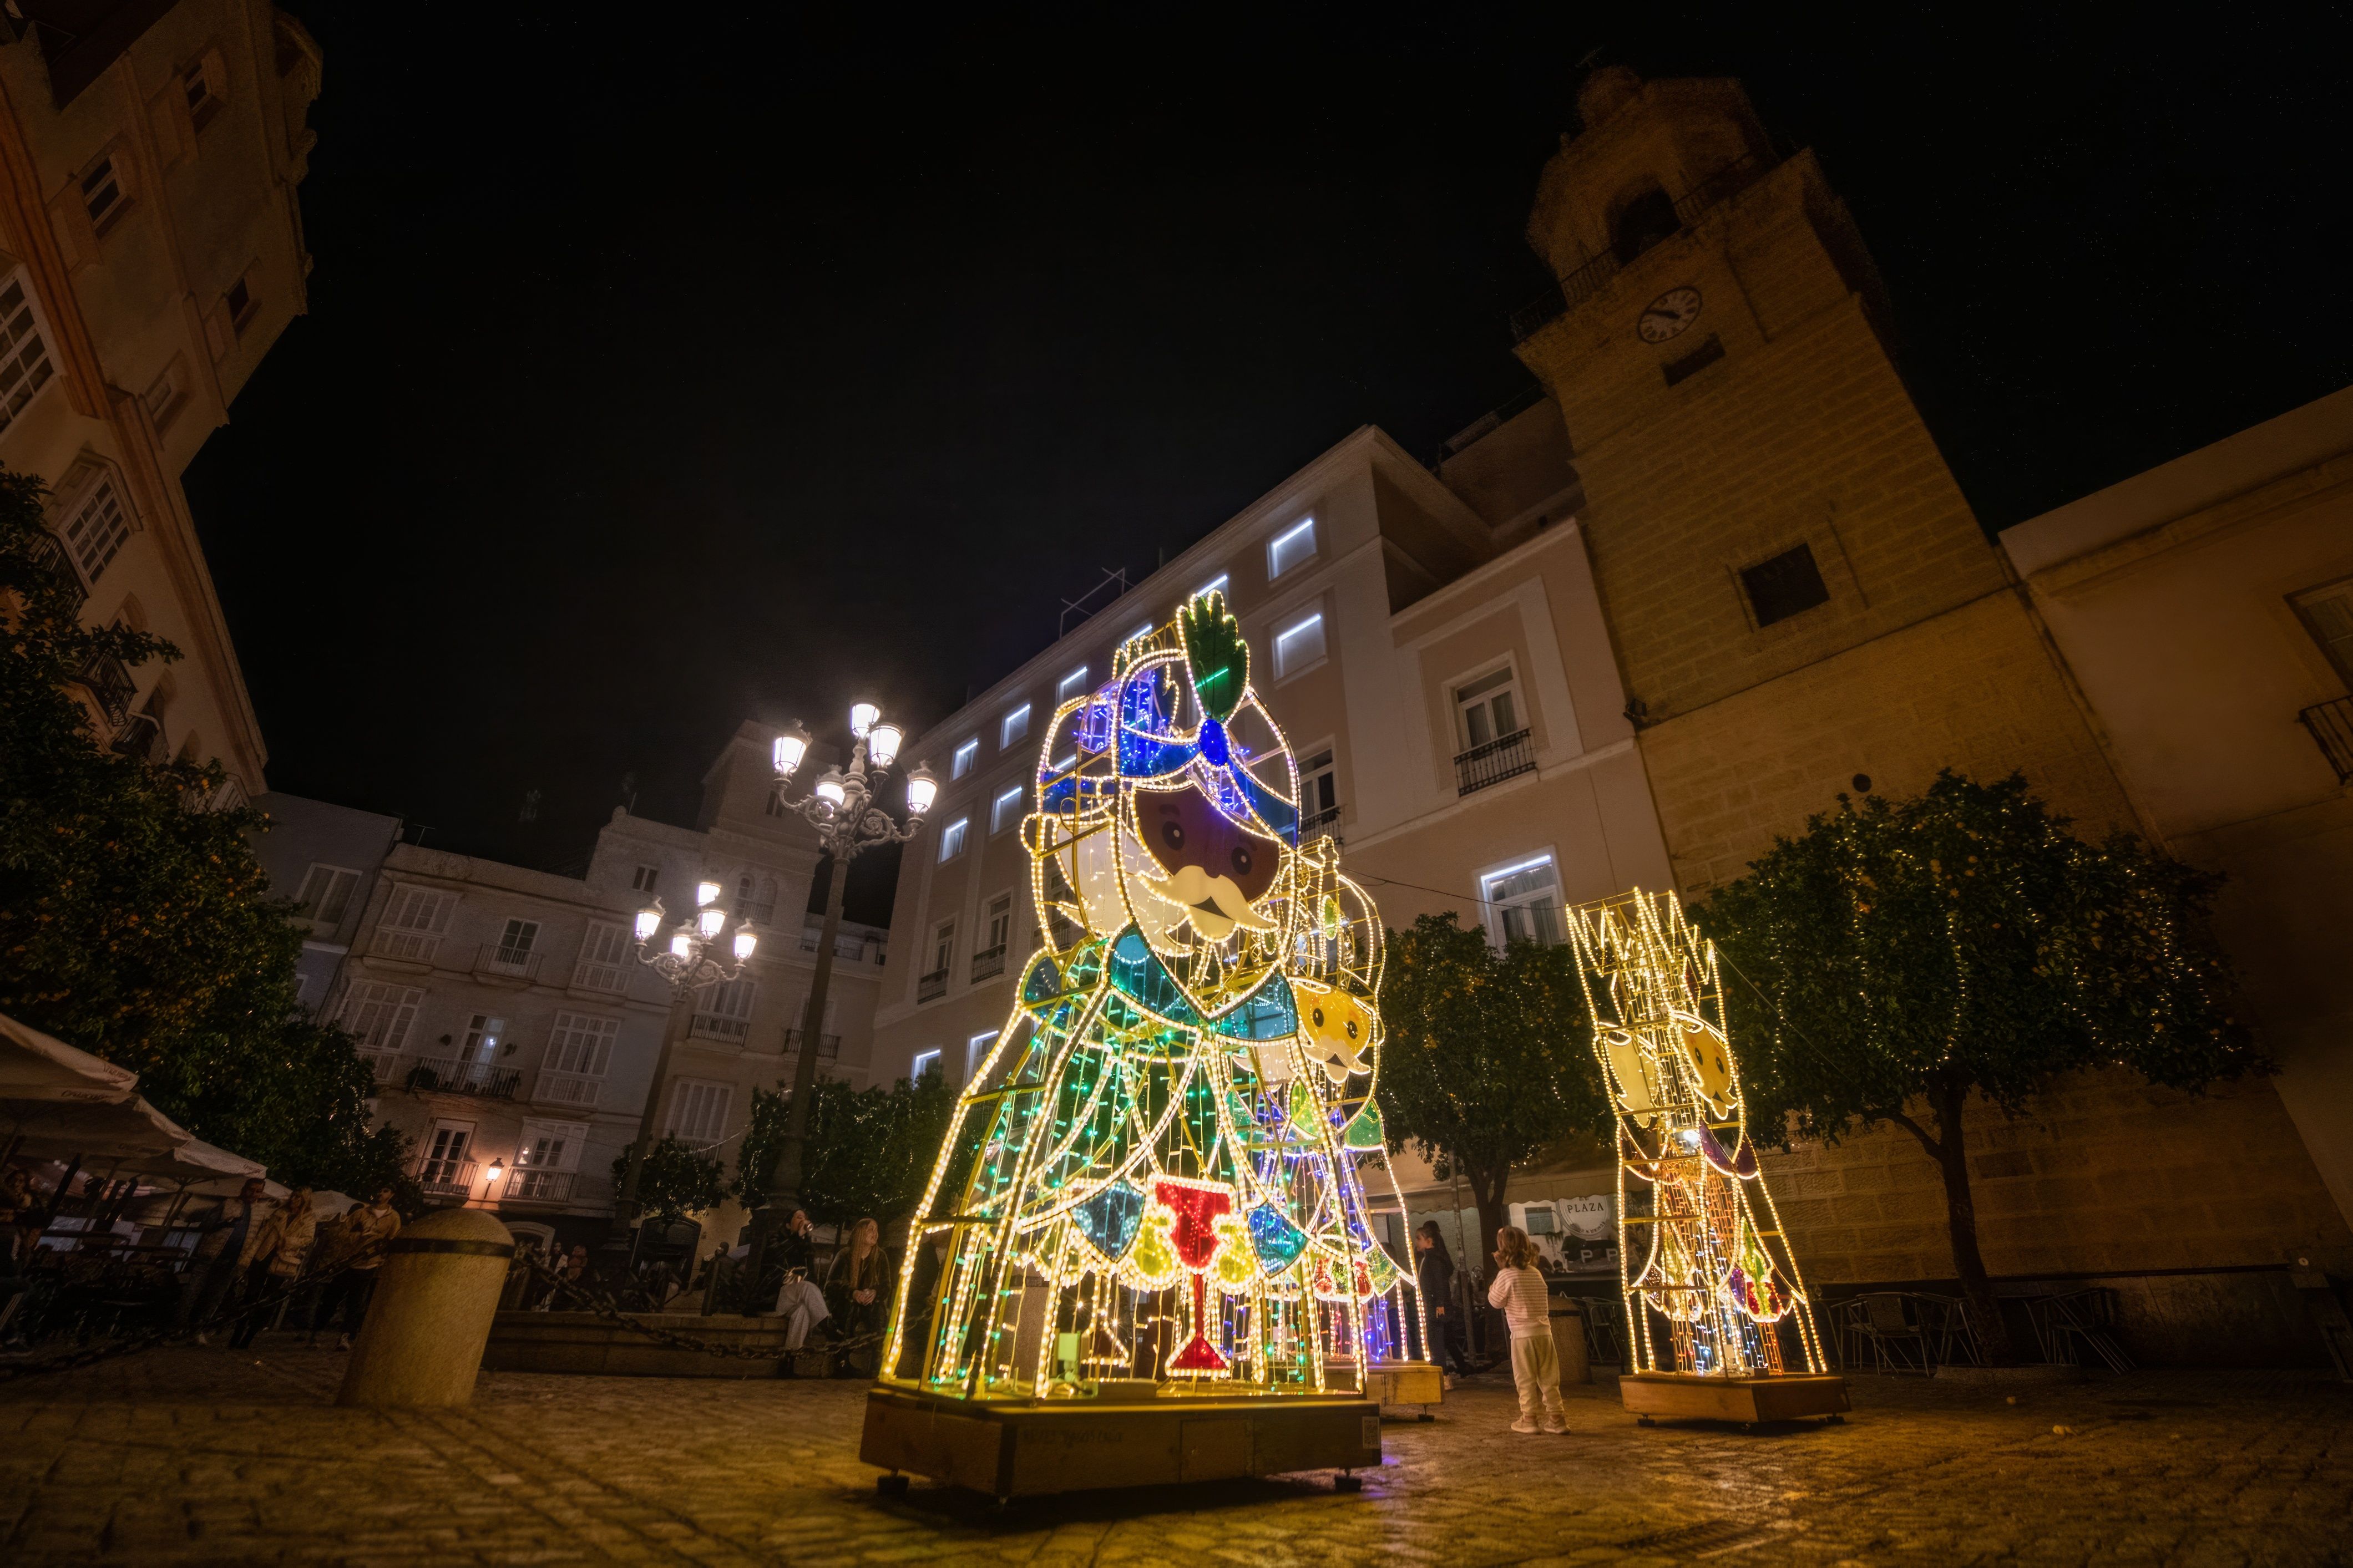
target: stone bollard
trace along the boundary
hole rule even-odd
[[[1580,1305],[1571,1304],[1551,1308],[1550,1326],[1558,1356],[1562,1384],[1588,1384],[1593,1381]]]
[[[469,1405],[514,1249],[512,1236],[493,1215],[478,1210],[452,1209],[431,1215],[405,1230],[387,1246],[373,1300],[353,1349],[337,1405],[394,1407],[460,1406]]]

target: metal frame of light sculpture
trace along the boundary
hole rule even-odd
[[[966,1400],[1082,1400],[1113,1382],[1166,1395],[1361,1394],[1372,1367],[1429,1342],[1414,1279],[1375,1238],[1376,1216],[1393,1215],[1398,1246],[1410,1236],[1375,1104],[1383,931],[1373,900],[1340,870],[1334,839],[1298,844],[1298,773],[1289,747],[1249,682],[1248,648],[1219,593],[1191,599],[1173,621],[1121,645],[1110,682],[1063,703],[1040,741],[1036,808],[1022,824],[1042,944],[1018,972],[1011,1011],[960,1100],[913,1228],[909,1251],[945,1243],[935,1296],[909,1321],[913,1269],[903,1269],[882,1364],[885,1387]],[[1280,857],[1265,892],[1231,912],[1236,883],[1188,905],[1171,890],[1211,873],[1155,862],[1144,847],[1138,809],[1196,790],[1242,853],[1262,846]]]
[[[1619,1215],[1628,1231],[1620,1247],[1620,1272],[1635,1372],[1757,1378],[1824,1372],[1826,1363],[1803,1282],[1761,1170],[1723,1013],[1718,957],[1713,943],[1691,927],[1673,895],[1636,891],[1570,909],[1567,922],[1594,1025],[1593,1047],[1616,1113]],[[1788,1365],[1779,1324],[1789,1319],[1803,1367]],[[1650,1215],[1629,1211],[1630,1189],[1651,1195]],[[1663,1348],[1654,1333],[1654,1319],[1668,1325]]]

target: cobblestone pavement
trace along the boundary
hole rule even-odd
[[[265,1347],[259,1353],[179,1348],[0,1388],[0,1563],[816,1563],[843,1562],[1356,1563],[1374,1559],[1459,1565],[1527,1563],[2331,1563],[2353,1561],[2353,1390],[2310,1373],[2145,1373],[2017,1393],[1877,1376],[1857,1379],[1849,1424],[1755,1432],[1694,1426],[1637,1427],[1608,1382],[1570,1391],[1567,1436],[1513,1435],[1510,1389],[1490,1376],[1457,1390],[1432,1423],[1388,1425],[1388,1462],[1356,1496],[1335,1493],[1324,1478],[1022,1502],[1006,1509],[919,1482],[905,1500],[882,1500],[856,1454],[863,1387],[847,1383],[628,1379],[490,1373],[466,1411],[383,1414],[331,1407],[342,1361],[322,1350]]]

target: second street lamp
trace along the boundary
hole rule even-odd
[[[905,734],[899,725],[883,719],[878,706],[863,701],[852,705],[849,722],[856,742],[846,768],[829,768],[813,784],[810,795],[784,804],[811,823],[829,866],[824,916],[794,1071],[788,1111],[764,1205],[754,1217],[744,1274],[757,1291],[769,1239],[799,1204],[805,1172],[805,1148],[822,1026],[843,904],[848,864],[863,851],[911,840],[937,795],[937,780],[920,763],[905,775],[907,821],[902,825],[879,805],[876,790],[881,775],[893,764]],[[807,756],[810,738],[797,725],[776,738],[774,756],[778,798]]]
[[[632,1234],[642,1208],[638,1196],[644,1161],[651,1147],[673,1048],[691,1011],[691,995],[698,988],[739,978],[757,947],[758,936],[750,921],[739,921],[731,942],[732,966],[715,955],[727,917],[717,902],[722,890],[718,883],[705,879],[696,886],[697,911],[693,918],[678,921],[665,948],[653,945],[666,916],[659,898],[637,914],[634,927],[639,959],[672,987],[672,1005],[646,1096],[638,1134],[628,1150],[622,1183],[605,1249],[607,1273],[624,1272],[632,1249]]]

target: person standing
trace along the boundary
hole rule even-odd
[[[1429,1360],[1443,1368],[1451,1361],[1453,1371],[1442,1373],[1450,1388],[1455,1375],[1473,1376],[1461,1341],[1459,1318],[1453,1309],[1452,1285],[1455,1267],[1437,1221],[1428,1219],[1416,1232],[1417,1282],[1427,1321],[1430,1343],[1424,1348]]]
[[[387,1245],[401,1230],[400,1217],[392,1205],[392,1188],[385,1185],[367,1205],[357,1205],[346,1214],[336,1237],[335,1255],[338,1260],[349,1260],[347,1266],[327,1284],[317,1310],[317,1322],[323,1324],[339,1305],[343,1310],[343,1322],[336,1351],[349,1351],[353,1338],[364,1321]]]
[[[290,1291],[302,1270],[315,1237],[316,1222],[311,1205],[311,1188],[297,1187],[248,1237],[244,1289],[246,1310],[230,1339],[231,1348],[243,1350],[251,1344],[268,1314],[268,1299],[273,1290]]]
[[[183,1293],[178,1321],[181,1327],[193,1321],[199,1326],[195,1341],[201,1345],[210,1343],[206,1327],[241,1274],[248,1251],[269,1206],[263,1180],[256,1176],[246,1181],[236,1196],[224,1201],[216,1210],[200,1237],[187,1272],[194,1281]]]
[[[1557,1351],[1551,1333],[1549,1297],[1543,1273],[1535,1266],[1538,1253],[1525,1232],[1517,1226],[1505,1226],[1497,1231],[1496,1275],[1489,1289],[1489,1303],[1504,1310],[1509,1331],[1513,1369],[1521,1412],[1511,1430],[1525,1434],[1536,1432],[1540,1404],[1544,1432],[1558,1434],[1567,1431]]]
[[[838,1335],[847,1340],[881,1332],[885,1325],[891,1262],[880,1245],[879,1221],[862,1216],[852,1228],[849,1244],[837,1254],[828,1274],[826,1293]],[[879,1365],[879,1353],[870,1346],[858,1352],[860,1360]]]

